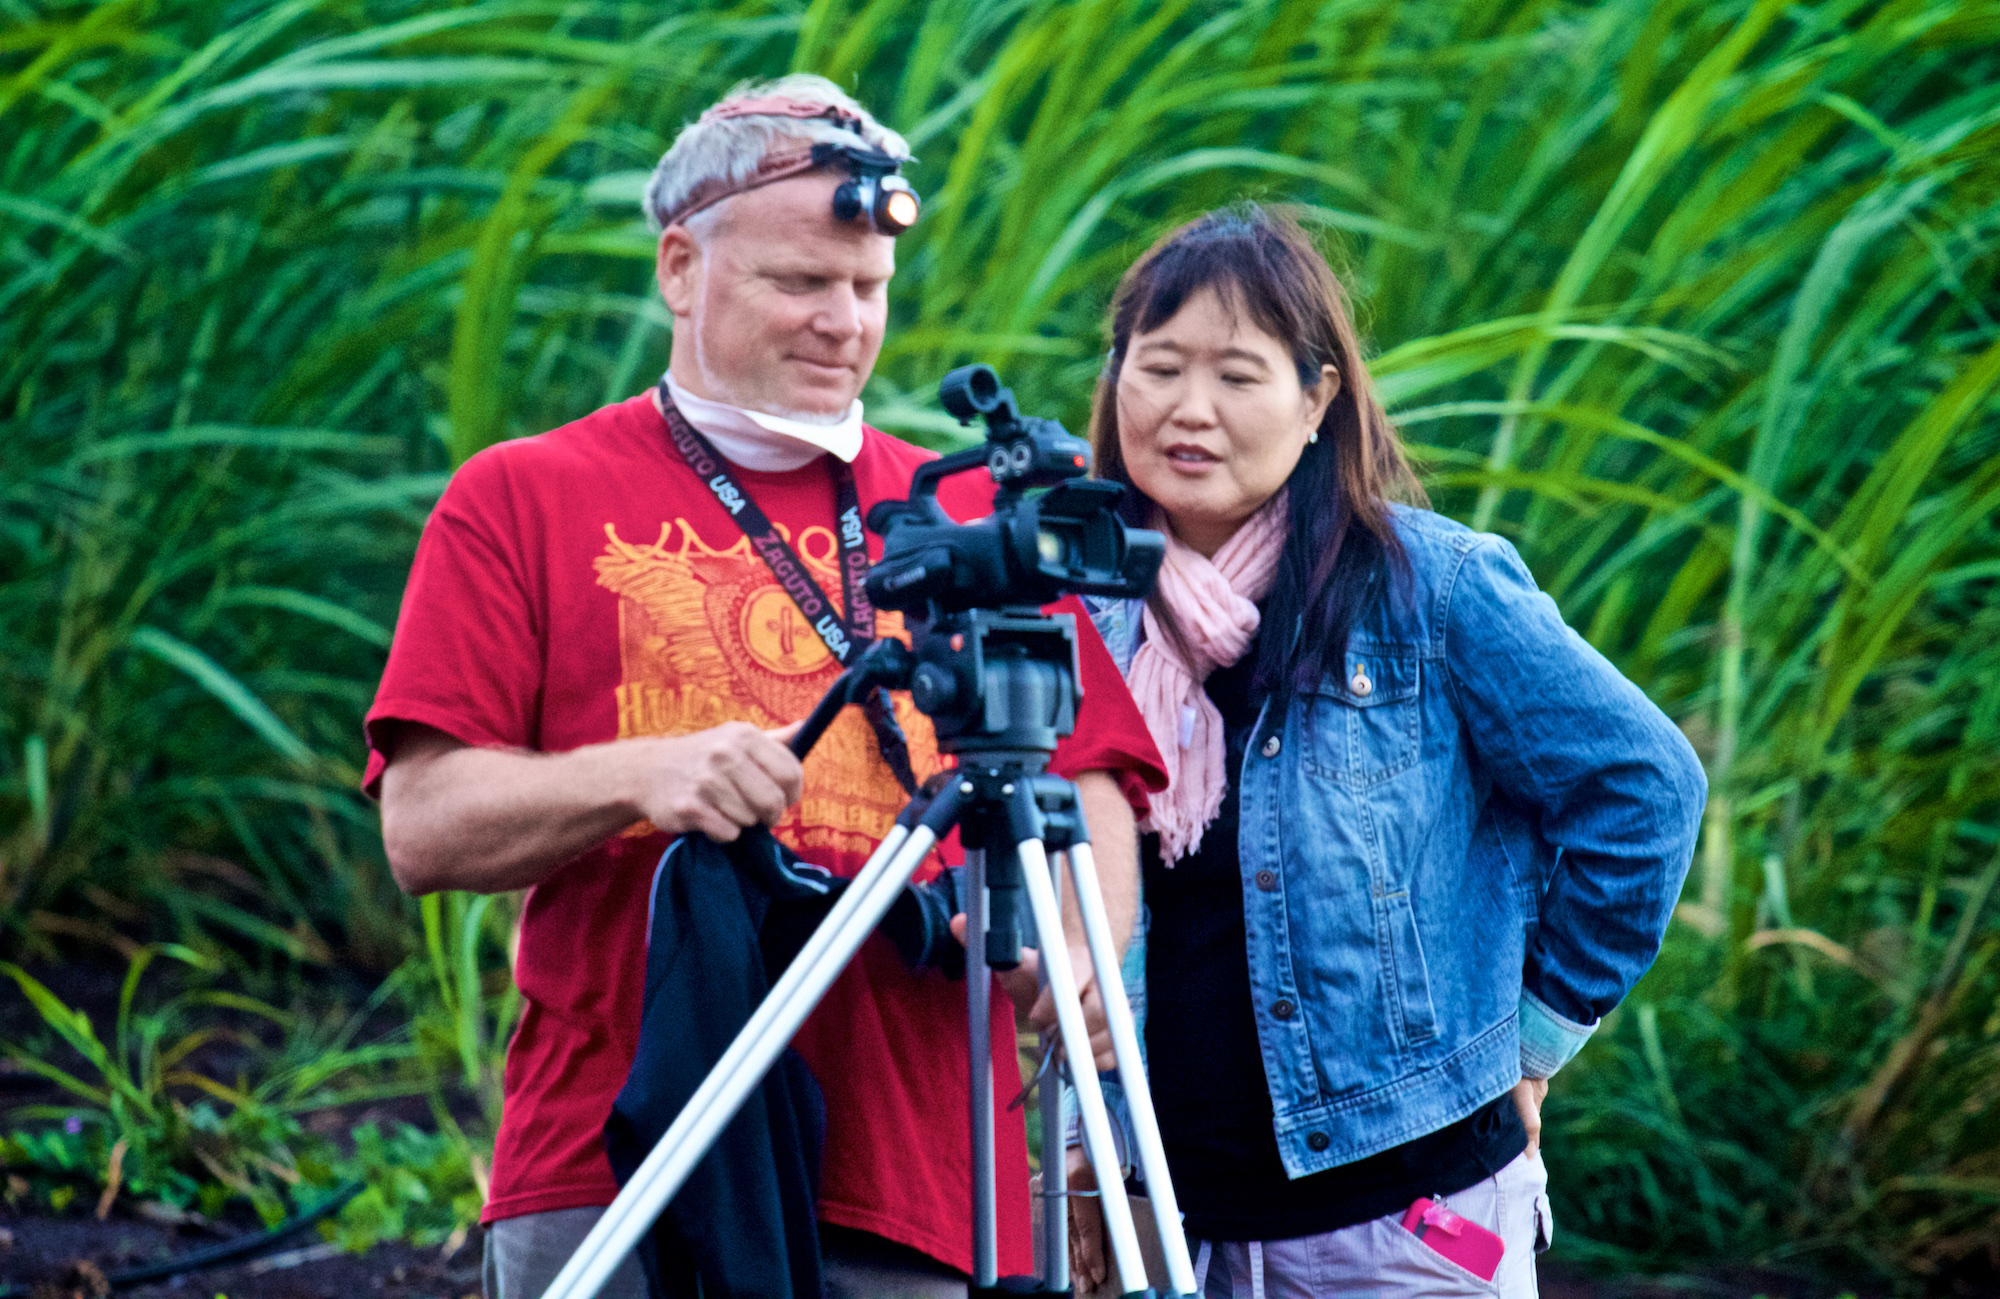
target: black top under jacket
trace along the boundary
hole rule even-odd
[[[641,1032],[633,1066],[605,1125],[605,1143],[619,1185],[630,1179],[847,884],[820,868],[799,861],[766,832],[756,829],[726,847],[695,833],[674,839],[660,861],[652,894]],[[653,1299],[821,1299],[822,1280],[815,1202],[825,1123],[823,1097],[804,1060],[788,1048],[674,1196],[638,1250]],[[963,975],[963,954],[947,929],[956,907],[954,880],[949,873],[937,883],[906,890],[881,926],[912,966],[933,965]]]
[[[1157,835],[1147,835],[1142,846],[1144,896],[1150,916],[1146,944],[1148,1074],[1176,1192],[1189,1236],[1212,1241],[1277,1240],[1328,1232],[1404,1210],[1417,1198],[1460,1191],[1497,1171],[1525,1149],[1525,1131],[1510,1096],[1502,1095],[1455,1124],[1360,1160],[1297,1179],[1289,1178],[1280,1159],[1251,996],[1239,844],[1240,805],[1236,782],[1261,703],[1252,688],[1255,644],[1237,664],[1212,673],[1203,687],[1223,718],[1228,788],[1217,819],[1208,826],[1196,851],[1168,868],[1161,861]]]

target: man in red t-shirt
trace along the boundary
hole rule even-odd
[[[836,655],[723,502],[669,437],[670,425],[699,430],[824,592],[842,592],[835,491],[850,479],[863,516],[877,500],[902,497],[926,453],[861,424],[859,394],[881,347],[895,242],[868,220],[834,215],[842,168],[801,164],[815,142],[908,156],[904,142],[818,77],[740,90],[682,133],[647,189],[648,211],[661,226],[657,280],[676,323],[663,387],[471,458],[451,481],[423,533],[380,692],[368,716],[368,790],[380,794],[389,863],[407,891],[527,889],[515,973],[525,1005],[507,1057],[504,1108],[485,1213],[489,1299],[536,1298],[616,1193],[601,1129],[632,1061],[640,1025],[648,887],[669,835],[698,830],[724,841],[761,822],[804,858],[852,876],[887,829],[905,797],[860,709],[848,709],[801,766],[781,741],[839,672]],[[932,972],[910,972],[880,937],[867,944],[793,1042],[825,1092],[828,1122],[818,1203],[830,1294],[962,1294],[972,1255],[964,986]],[[1137,892],[1132,800],[1164,782],[1148,733],[1087,618],[1078,617],[1084,706],[1052,767],[1079,782],[1116,930],[1128,933]],[[1025,1143],[1017,1110],[999,1114],[1001,1272],[1030,1271]],[[919,780],[941,765],[928,721],[900,695],[893,702]],[[987,512],[992,488],[952,479],[943,502],[962,519]],[[643,1296],[645,1283],[629,1259],[605,1293]],[[1012,1041],[997,1033],[992,1058],[1004,1077],[1014,1068]],[[880,612],[876,633],[899,634],[900,617]]]

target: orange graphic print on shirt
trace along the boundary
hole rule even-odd
[[[594,562],[599,584],[619,596],[621,683],[616,688],[619,737],[686,734],[740,719],[768,729],[804,718],[839,674],[839,664],[745,537],[723,550],[710,549],[683,519],[666,522],[652,545],[627,542],[607,523],[607,548]],[[904,806],[907,796],[877,751],[872,731],[858,709],[850,708],[828,729],[807,760],[804,797],[777,827],[777,835],[795,851],[834,867],[864,860]],[[808,526],[794,539],[780,526],[814,578],[829,595],[840,590],[837,543],[830,528]],[[913,769],[921,779],[941,766],[931,726],[902,693],[893,695],[897,716],[908,738]],[[878,610],[877,635],[903,635],[901,615]]]

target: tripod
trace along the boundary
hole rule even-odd
[[[965,895],[972,1125],[974,1297],[998,1290],[990,1005],[992,970],[1017,964],[1021,942],[1019,902],[1025,901],[1073,1073],[1085,1148],[1097,1176],[1118,1284],[1127,1296],[1150,1290],[1064,935],[1052,850],[1066,863],[1128,1100],[1172,1291],[1190,1297],[1196,1286],[1094,863],[1074,785],[1045,773],[1057,736],[1068,731],[1075,703],[1074,630],[1066,618],[972,610],[924,633],[914,654],[892,638],[878,641],[843,673],[791,742],[802,757],[842,708],[882,687],[905,687],[937,723],[940,747],[960,761],[916,795],[546,1292],[543,1299],[594,1299],[753,1091],[936,844],[956,828],[966,849]],[[1040,1292],[1068,1293],[1067,1205],[1059,1192],[1046,1199]],[[1063,1176],[1061,1092],[1045,1080],[1038,1093],[1045,1181]]]

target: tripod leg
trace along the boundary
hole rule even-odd
[[[545,1299],[592,1299],[648,1230],[692,1170],[768,1072],[792,1037],[881,919],[937,840],[930,816],[913,831],[893,830],[845,891],[670,1126],[543,1295]],[[931,809],[949,820],[956,806],[956,796],[941,796]]]
[[[1040,840],[1026,839],[1019,843],[1023,877],[1038,937],[1042,967],[1047,972],[1064,1044],[1074,1078],[1086,1149],[1097,1174],[1104,1218],[1122,1291],[1129,1295],[1148,1289],[1148,1281],[1122,1178],[1107,1111],[1101,1093],[1057,901],[1051,884],[1049,859]]]
[[[995,1157],[994,1088],[991,1046],[991,969],[987,962],[986,933],[989,915],[984,849],[968,849],[965,854],[964,903],[966,918],[966,974],[969,1029],[969,1102],[972,1178],[973,1284],[977,1289],[996,1286],[998,1277]]]
[[[1172,1289],[1178,1295],[1193,1295],[1197,1286],[1151,1098],[1130,1005],[1126,997],[1118,959],[1088,843],[1074,843],[1067,855],[1119,1071],[1131,1115],[1139,1162],[1150,1200]]]
[[[1071,1290],[1069,1259],[1069,1210],[1066,1181],[1066,1119],[1063,1103],[1063,1089],[1058,1072],[1052,1065],[1037,1086],[1036,1103],[1041,1127],[1040,1162],[1042,1173],[1042,1200],[1041,1281],[1046,1289],[1060,1293]],[[1051,1032],[1040,1035],[1041,1058],[1048,1061],[1059,1036]],[[1062,871],[1051,869],[1051,884],[1061,911]],[[1043,970],[1042,983],[1047,987],[1047,972]]]

